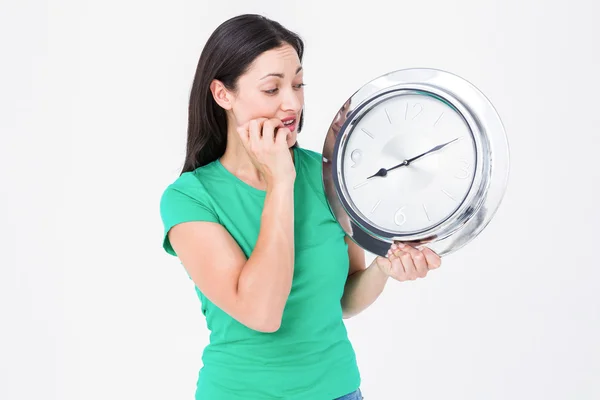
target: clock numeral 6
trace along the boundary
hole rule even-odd
[[[407,220],[406,216],[403,212],[404,208],[406,208],[406,206],[404,206],[397,210],[394,216],[394,221],[398,226],[402,226],[406,221]]]
[[[469,177],[470,173],[470,165],[469,161],[465,160],[460,160],[461,166],[459,169],[460,173],[454,176],[457,178],[460,179],[465,179]]]
[[[354,163],[351,167],[355,167],[359,164],[362,159],[362,153],[360,149],[357,149],[352,152],[350,157],[351,159]]]

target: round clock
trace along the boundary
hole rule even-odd
[[[457,250],[475,238],[491,220],[502,200],[507,184],[509,168],[508,140],[500,118],[490,101],[473,85],[457,75],[436,69],[416,68],[395,71],[372,80],[357,91],[344,103],[331,124],[323,148],[323,183],[328,202],[336,218],[345,231],[360,247],[383,257],[392,243],[398,241],[418,246],[426,245],[442,256]]]

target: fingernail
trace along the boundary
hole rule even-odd
[[[391,248],[395,250],[396,248],[397,250],[397,246],[396,243],[393,243],[391,246]]]
[[[404,243],[399,242],[398,245],[398,247],[402,249],[403,248],[406,246]]]

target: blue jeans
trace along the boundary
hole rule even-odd
[[[345,395],[333,400],[363,400],[364,398],[362,395],[360,388],[355,391],[351,393]]]

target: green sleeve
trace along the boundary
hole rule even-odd
[[[168,237],[168,233],[172,227],[180,223],[194,221],[220,222],[211,205],[207,195],[202,197],[202,191],[189,191],[171,184],[164,192],[160,201],[160,212],[164,228],[163,237],[163,249],[171,255],[176,256]]]

